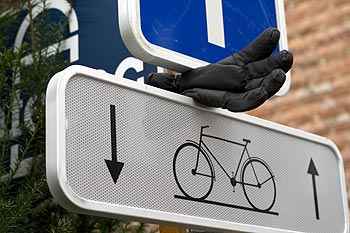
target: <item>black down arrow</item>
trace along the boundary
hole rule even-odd
[[[115,183],[116,183],[118,179],[124,165],[124,163],[120,162],[117,161],[117,153],[116,136],[116,132],[115,113],[115,105],[110,105],[110,116],[111,136],[111,146],[112,156],[112,160],[109,160],[105,159],[106,164],[108,168],[114,182]]]

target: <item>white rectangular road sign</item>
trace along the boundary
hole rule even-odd
[[[232,113],[224,110],[199,105],[189,98],[81,66],[72,66],[54,76],[49,84],[47,92],[47,174],[50,190],[55,198],[63,207],[80,213],[197,228],[221,230],[233,230],[247,232],[347,232],[349,228],[349,218],[342,159],[335,145],[328,139],[243,114]]]

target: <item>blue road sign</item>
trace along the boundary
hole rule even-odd
[[[216,62],[242,49],[268,27],[277,27],[281,32],[281,41],[275,52],[282,49],[287,49],[287,43],[283,0],[245,1],[219,0],[147,0],[118,0],[119,14],[119,24],[122,37],[130,52],[140,59],[147,62],[179,72],[183,72],[190,69]],[[288,91],[290,84],[290,78],[288,74],[287,82],[277,95],[283,95]]]
[[[140,3],[141,29],[146,40],[155,45],[187,55],[208,62],[213,63],[241,49],[268,27],[277,27],[277,21],[275,0],[253,1],[212,0],[203,1],[175,0],[142,0]]]
[[[142,39],[146,46],[163,51],[173,52],[171,58],[174,62],[178,62],[174,54],[204,62],[213,63],[240,50],[255,38],[265,29],[269,27],[278,27],[282,33],[281,48],[286,48],[285,32],[284,14],[283,1],[277,0],[251,1],[211,0],[200,1],[196,0],[164,0],[160,1],[156,0],[119,0],[120,16],[128,17],[130,23],[121,20],[122,37],[124,31],[132,33]],[[125,40],[125,42],[131,51],[137,50],[129,47],[135,47],[132,40]],[[180,60],[180,65],[193,68],[191,64],[181,64]],[[136,27],[130,30],[126,29],[126,26]]]

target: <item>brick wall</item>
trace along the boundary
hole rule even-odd
[[[291,72],[292,84],[290,91],[283,97],[276,98],[267,102],[259,108],[248,113],[249,114],[329,138],[336,144],[342,154],[345,167],[349,201],[350,204],[350,106],[350,0],[285,0],[286,19],[289,48],[294,53],[295,61]]]

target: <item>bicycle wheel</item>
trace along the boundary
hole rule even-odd
[[[242,170],[241,179],[244,193],[250,205],[255,209],[263,211],[269,211],[273,206],[275,202],[276,198],[276,188],[274,175],[266,163],[262,160],[258,158],[250,158],[244,165]]]
[[[188,142],[181,145],[177,150],[174,156],[173,163],[173,171],[175,180],[178,187],[185,196],[195,199],[203,199],[207,198],[211,191],[213,187],[214,176],[213,175],[213,169],[207,156],[203,151],[197,144]],[[197,168],[196,167],[198,151],[199,151],[198,161]]]

